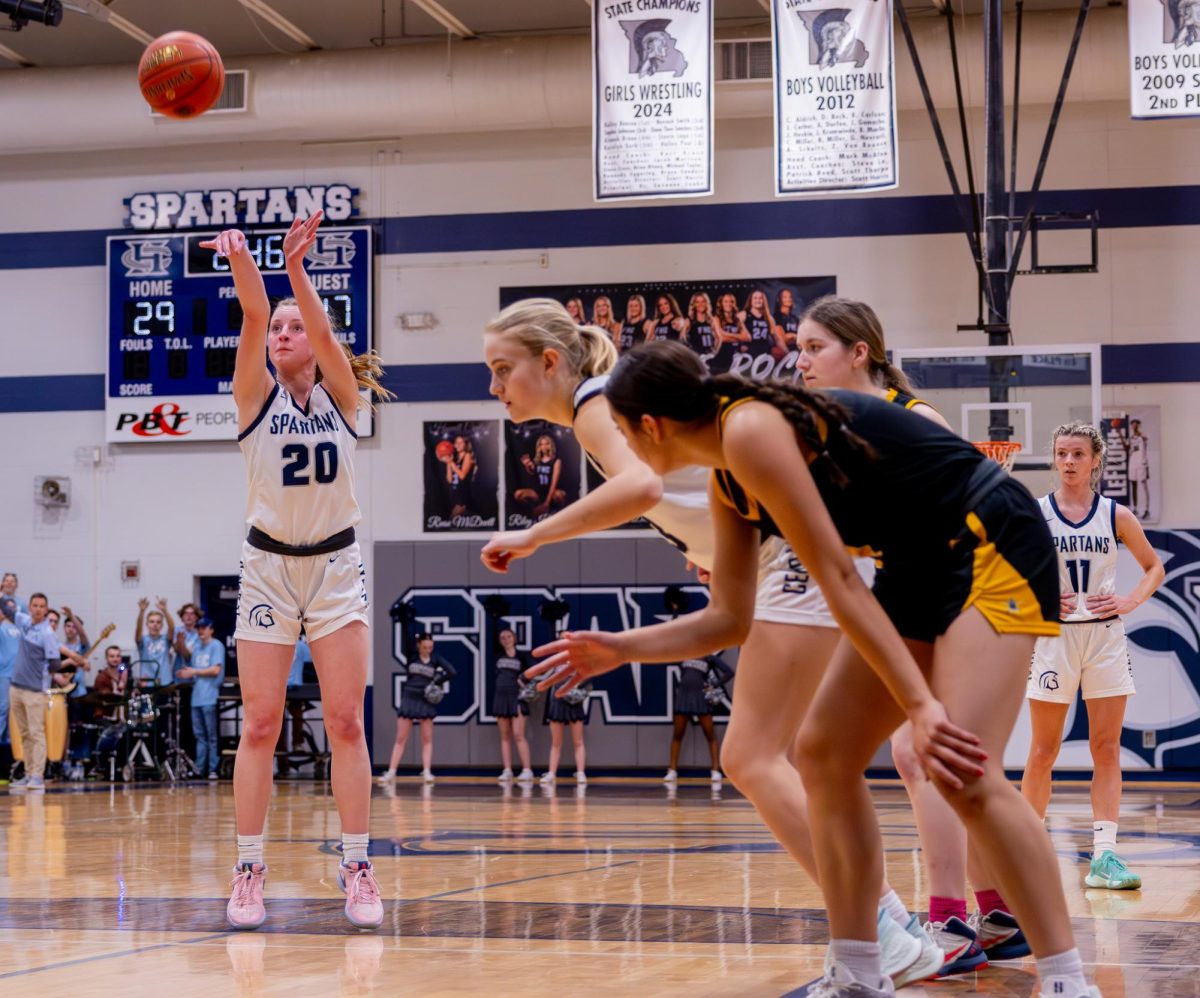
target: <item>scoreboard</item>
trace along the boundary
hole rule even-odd
[[[108,303],[108,362],[106,396],[106,439],[111,442],[237,439],[237,416],[232,394],[232,378],[242,319],[228,262],[200,244],[215,233],[131,234],[107,238]],[[372,229],[368,226],[322,227],[306,259],[306,267],[339,339],[358,354],[372,347]],[[287,229],[260,229],[246,232],[248,248],[260,268],[271,301],[291,295],[282,246]],[[360,435],[370,432],[370,416],[359,411]]]

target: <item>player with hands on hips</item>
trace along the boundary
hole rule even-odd
[[[355,418],[362,388],[384,397],[376,354],[355,356],[336,339],[320,297],[304,269],[305,256],[316,240],[322,213],[293,221],[282,247],[293,296],[271,307],[261,275],[239,230],[226,230],[200,244],[228,259],[243,319],[231,388],[238,412],[239,443],[247,462],[248,496],[236,632],[244,720],[233,773],[238,852],[227,916],[234,929],[255,929],[265,921],[263,832],[271,791],[273,763],[286,697],[286,684],[301,626],[307,634],[322,693],[324,723],[332,756],[332,789],[341,822],[342,858],[336,877],[346,896],[346,917],[359,929],[382,924],[383,905],[367,854],[371,772],[363,725],[363,700],[367,681],[369,603],[362,560],[354,529],[362,517],[354,493]]]
[[[1037,505],[1024,488],[966,442],[929,420],[870,395],[840,391],[816,393],[782,382],[757,383],[727,375],[713,378],[685,346],[669,342],[642,346],[621,358],[604,391],[631,450],[660,475],[687,463],[713,468],[711,511],[717,538],[710,604],[676,621],[614,634],[574,631],[534,652],[549,656],[534,670],[563,692],[626,661],[676,661],[742,642],[752,620],[757,539],[762,532],[782,535],[822,589],[844,635],[795,742],[832,935],[830,961],[818,995],[890,995],[895,988],[881,972],[877,906],[883,844],[863,773],[878,745],[906,718],[912,723],[914,751],[978,843],[990,867],[1005,870],[1010,899],[1037,959],[1043,994],[1082,998],[1097,994],[1085,981],[1058,875],[1057,860],[1040,824],[1003,775],[1002,754],[1020,705],[1021,689],[1036,635],[1057,635],[1058,584],[1053,546]],[[871,593],[856,571],[847,547],[877,551],[882,564]]]
[[[1093,817],[1093,855],[1085,882],[1090,888],[1140,889],[1141,877],[1130,870],[1116,850],[1122,785],[1121,738],[1127,699],[1137,691],[1122,618],[1149,599],[1166,578],[1163,564],[1146,537],[1139,520],[1129,508],[1096,492],[1107,452],[1103,436],[1093,425],[1079,421],[1058,426],[1052,438],[1052,453],[1060,487],[1039,500],[1058,552],[1062,634],[1038,640],[1026,686],[1033,732],[1021,792],[1043,819],[1051,796],[1052,768],[1060,750],[1066,716],[1080,689],[1087,709],[1093,770],[1091,798]],[[1127,546],[1142,570],[1142,577],[1129,596],[1116,592],[1118,542]]]

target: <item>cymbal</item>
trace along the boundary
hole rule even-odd
[[[170,697],[187,687],[187,684],[177,683],[164,686],[147,688],[142,691],[152,695],[156,698]]]
[[[127,697],[120,694],[114,694],[93,692],[77,698],[73,701],[81,704],[99,707],[118,706],[126,703]]]

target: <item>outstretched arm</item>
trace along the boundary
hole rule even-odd
[[[313,286],[304,266],[305,256],[315,241],[318,228],[324,212],[318,211],[306,220],[296,219],[285,238],[283,247],[288,275],[301,315],[308,338],[323,377],[323,384],[347,419],[357,410],[358,385],[347,354],[335,336],[319,295]]]

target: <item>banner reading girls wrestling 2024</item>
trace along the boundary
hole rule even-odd
[[[775,85],[776,196],[896,187],[898,178],[891,0],[772,0]]]
[[[594,0],[592,41],[594,104],[593,137],[594,192],[596,200],[707,195],[713,192],[712,84],[713,0]]]
[[[1131,115],[1135,118],[1150,118],[1200,115],[1200,0],[1129,0],[1128,9],[1129,46],[1131,65]]]

